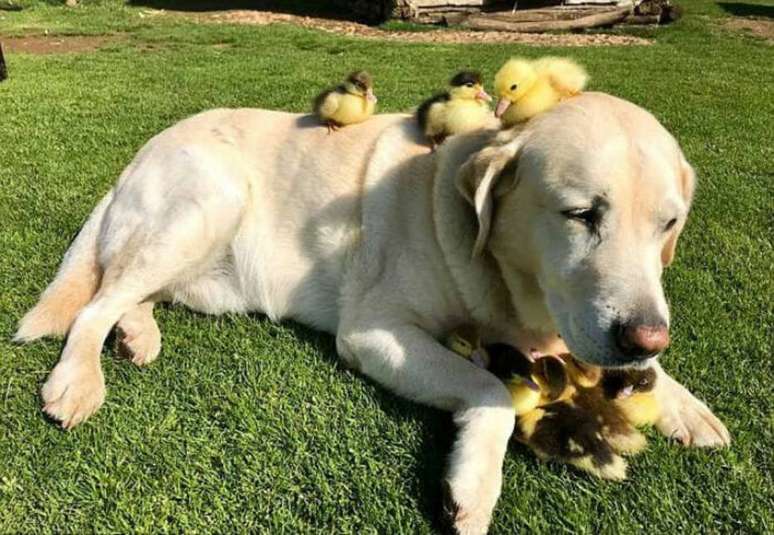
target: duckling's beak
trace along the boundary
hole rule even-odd
[[[634,390],[632,385],[628,385],[619,392],[616,397],[618,399],[624,399],[629,397],[633,394],[633,390]]]
[[[512,103],[511,101],[506,98],[500,98],[497,104],[495,112],[495,117],[499,118],[505,113]]]
[[[373,92],[372,89],[368,89],[366,93],[366,99],[371,102],[376,103],[378,100],[376,96]]]
[[[484,89],[480,89],[476,95],[475,98],[482,101],[489,102],[493,99],[492,98]]]

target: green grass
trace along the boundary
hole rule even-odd
[[[253,316],[205,317],[177,307],[157,310],[164,345],[160,359],[147,369],[137,369],[106,348],[103,361],[108,389],[107,403],[91,420],[65,434],[41,416],[38,389],[62,348],[58,340],[17,347],[9,342],[16,322],[52,277],[70,238],[137,149],[156,132],[190,114],[217,106],[252,106],[303,111],[317,90],[358,65],[375,72],[382,111],[407,110],[461,67],[474,66],[491,78],[499,64],[512,54],[571,54],[593,73],[593,89],[612,92],[651,109],[678,138],[701,177],[697,199],[675,266],[665,276],[674,315],[673,345],[663,360],[665,366],[716,410],[735,436],[732,448],[718,452],[684,450],[655,435],[647,452],[633,460],[630,480],[622,484],[598,482],[554,464],[542,464],[518,447],[506,459],[503,494],[494,519],[493,532],[735,532],[770,533],[774,530],[772,378],[773,252],[772,47],[762,41],[720,30],[714,20],[724,14],[711,2],[686,2],[687,16],[676,25],[656,31],[654,46],[631,48],[538,48],[509,45],[410,45],[354,40],[288,26],[256,27],[193,24],[170,16],[140,18],[137,9],[104,0],[72,10],[25,1],[23,12],[0,12],[0,36],[33,32],[92,34],[121,32],[123,39],[96,52],[52,55],[7,54],[11,78],[0,87],[0,532],[253,531],[288,533],[425,533],[435,529],[444,456],[454,435],[449,415],[404,402],[337,364],[332,339],[289,323],[278,326]]]

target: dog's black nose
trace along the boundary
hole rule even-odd
[[[638,360],[644,360],[652,357],[663,351],[670,344],[669,330],[665,323],[650,324],[632,323],[618,323],[613,326],[613,335],[617,349],[625,356]]]

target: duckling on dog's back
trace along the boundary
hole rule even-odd
[[[482,79],[479,73],[471,71],[461,71],[448,82],[451,87],[448,91],[437,94],[424,102],[418,107],[416,114],[417,120],[422,131],[431,142],[433,147],[440,143],[448,136],[467,132],[481,128],[492,122],[492,114],[487,103],[492,100],[484,89]]]
[[[328,127],[329,131],[338,129],[338,127],[363,122],[373,115],[376,105],[377,99],[373,91],[373,80],[370,74],[365,71],[355,71],[348,76],[344,83],[324,91],[317,96],[312,104],[314,112]]]

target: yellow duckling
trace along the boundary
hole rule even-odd
[[[440,93],[428,99],[419,106],[416,113],[417,120],[422,131],[428,138],[434,148],[448,136],[472,131],[486,126],[492,119],[492,114],[487,103],[492,100],[490,96],[484,89],[480,73],[469,71],[462,71],[455,75],[449,82],[451,88],[446,92]]]
[[[571,360],[569,354],[558,357],[530,352],[530,357],[508,344],[488,344],[482,347],[479,333],[472,327],[464,327],[453,332],[446,341],[449,348],[472,360],[477,353],[486,354],[485,368],[503,381],[510,392],[516,417],[514,438],[526,445],[544,460],[552,459],[567,463],[598,477],[617,480],[626,479],[627,463],[619,453],[638,451],[644,444],[644,437],[631,426],[613,405],[606,401],[598,384],[601,371]],[[592,388],[586,388],[577,383],[577,379]]]
[[[543,397],[540,386],[528,378],[516,375],[507,380],[506,385],[511,395],[515,414],[518,417],[528,414],[539,406]]]
[[[479,351],[485,352],[487,364],[485,368],[503,381],[511,394],[514,408],[517,417],[525,415],[537,408],[564,398],[572,394],[563,361],[555,356],[544,356],[537,359],[532,359],[511,345],[498,343],[484,345]]]
[[[364,71],[357,71],[350,74],[344,83],[324,91],[317,96],[313,103],[314,113],[327,125],[329,133],[339,127],[362,122],[368,119],[375,111],[377,99],[373,91],[373,81],[371,75]]]
[[[536,60],[513,58],[504,64],[495,76],[495,90],[499,99],[494,116],[501,119],[503,126],[509,127],[526,120],[552,107],[565,98],[578,94],[584,89],[588,79],[586,71],[579,65],[569,59],[554,57],[547,57]]]
[[[565,363],[569,379],[576,385],[585,388],[591,388],[596,387],[602,377],[603,372],[601,368],[582,363],[576,359],[570,354],[563,354],[559,356]]]
[[[445,343],[446,347],[452,351],[472,361],[480,367],[484,368],[488,368],[489,362],[485,352],[480,350],[481,339],[478,331],[473,325],[463,325],[450,333],[447,337]]]
[[[643,369],[605,370],[601,382],[601,386],[607,399],[611,400],[616,407],[626,418],[631,424],[637,427],[642,427],[655,424],[661,413],[661,407],[653,391],[656,383],[656,371],[650,367]]]

